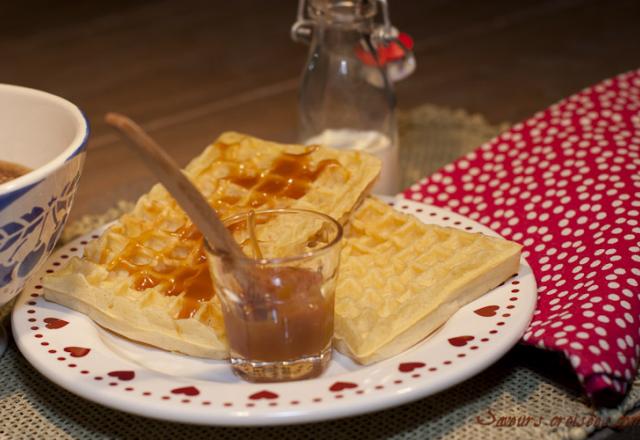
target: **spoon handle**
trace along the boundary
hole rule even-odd
[[[118,130],[131,147],[139,154],[146,164],[174,198],[203,235],[209,246],[217,255],[235,260],[244,257],[243,252],[219,218],[215,211],[196,187],[183,173],[175,162],[144,130],[128,117],[117,113],[107,113],[105,120],[109,125]]]

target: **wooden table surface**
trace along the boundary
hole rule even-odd
[[[295,16],[296,2],[251,0],[216,2],[206,0],[156,1],[64,2],[48,0],[25,0],[0,4],[0,61],[0,81],[42,89],[65,97],[81,106],[90,119],[92,132],[88,156],[72,217],[102,212],[119,199],[135,200],[153,181],[143,165],[129,153],[102,122],[103,113],[113,109],[127,114],[142,123],[183,165],[222,131],[232,129],[276,140],[295,141],[298,81],[308,48],[290,41],[289,30]],[[640,6],[636,1],[555,0],[479,1],[406,0],[391,2],[392,23],[416,39],[417,73],[397,85],[399,108],[406,109],[425,102],[481,113],[494,122],[517,121],[567,95],[605,77],[637,66]]]
[[[87,161],[72,217],[104,211],[119,199],[133,200],[151,185],[151,176],[105,126],[101,118],[108,110],[117,110],[138,119],[183,165],[224,130],[238,130],[275,140],[296,140],[297,85],[308,47],[290,41],[289,30],[295,16],[296,2],[251,0],[216,2],[205,0],[157,1],[64,2],[49,0],[26,0],[0,3],[0,81],[47,90],[77,103],[90,117],[92,133]],[[587,0],[453,1],[432,0],[412,1],[391,1],[391,19],[396,26],[416,38],[417,73],[397,85],[399,108],[406,109],[424,102],[481,113],[494,122],[515,122],[595,81],[638,66],[640,4],[634,0],[606,1]]]

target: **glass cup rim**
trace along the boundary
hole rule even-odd
[[[275,209],[266,209],[253,211],[256,216],[263,214],[310,214],[314,216],[322,218],[335,226],[337,231],[335,237],[328,243],[316,249],[310,251],[295,255],[283,257],[255,259],[244,255],[240,261],[246,264],[263,265],[274,265],[299,261],[315,257],[328,251],[339,243],[343,236],[343,228],[342,224],[332,217],[324,213],[308,209],[288,208],[277,208]],[[222,219],[223,224],[226,226],[248,216],[250,211],[244,211]],[[216,255],[205,240],[204,242],[207,253]]]

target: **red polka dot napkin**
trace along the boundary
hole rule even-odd
[[[581,92],[537,114],[407,190],[405,197],[449,208],[487,225],[505,237],[525,245],[523,253],[534,270],[538,284],[538,306],[532,321],[523,338],[524,343],[564,353],[576,372],[588,395],[597,400],[604,396],[620,397],[625,393],[637,370],[640,352],[640,69],[605,81]]]

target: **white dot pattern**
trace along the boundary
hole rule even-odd
[[[574,95],[521,123],[430,177],[422,180],[418,188],[414,186],[405,193],[408,198],[447,207],[479,221],[509,239],[520,242],[538,281],[538,304],[535,316],[523,339],[526,344],[563,352],[575,370],[589,396],[604,391],[625,393],[640,358],[640,174],[640,70],[617,76]]]

